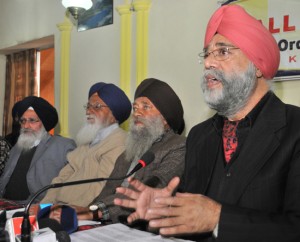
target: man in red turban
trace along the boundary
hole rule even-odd
[[[261,22],[250,15],[241,7],[237,5],[227,5],[219,8],[211,18],[208,24],[206,32],[204,45],[206,49],[212,39],[217,33],[227,38],[232,44],[240,49],[256,67],[260,69],[263,75],[267,79],[272,79],[277,72],[280,60],[280,56],[277,43],[274,38]]]
[[[212,15],[207,27],[204,46],[204,52],[199,55],[203,57],[204,73],[201,85],[205,100],[209,106],[217,112],[213,117],[195,126],[190,132],[187,138],[184,177],[180,180],[177,176],[163,189],[153,189],[134,179],[129,180],[134,189],[121,187],[116,190],[131,199],[115,199],[115,204],[136,210],[127,218],[128,222],[143,219],[149,220],[149,227],[158,228],[161,235],[190,235],[190,239],[198,241],[249,242],[259,241],[272,242],[300,241],[300,128],[300,107],[284,104],[271,90],[271,80],[276,73],[279,63],[279,50],[273,37],[263,25],[247,13],[241,6],[228,5],[220,8]],[[178,193],[173,193],[179,184]]]

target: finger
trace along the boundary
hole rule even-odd
[[[115,198],[114,200],[114,204],[120,206],[122,206],[128,208],[134,208],[135,210],[136,206],[136,201],[134,200],[125,199]]]
[[[54,219],[58,221],[60,223],[61,218],[61,214],[62,208],[57,206],[55,206],[52,208],[51,209],[49,216],[50,219]]]
[[[180,215],[180,212],[181,208],[179,207],[172,207],[166,206],[168,207],[158,208],[152,208],[147,210],[146,215],[147,217],[152,218],[172,217],[176,217]]]
[[[166,188],[170,193],[173,193],[177,186],[179,185],[180,179],[179,177],[175,177],[171,179]]]
[[[162,217],[164,218],[154,219],[149,222],[149,226],[155,228],[160,228],[176,226],[181,225],[177,222],[179,221],[177,217]]]
[[[118,187],[117,189],[116,187],[116,192],[124,195],[129,198],[133,199],[137,199],[139,197],[139,193],[129,188],[122,187]]]
[[[188,229],[186,225],[175,225],[177,226],[165,227],[160,229],[159,232],[162,235],[168,236],[173,235],[184,234],[189,233]]]
[[[130,214],[127,218],[128,223],[130,224],[136,220],[140,219],[139,218],[139,216],[137,212],[133,212],[135,213]]]
[[[175,197],[169,196],[171,197],[159,197],[154,199],[155,203],[159,204],[158,205],[170,207],[173,206],[173,207],[176,206],[181,206],[182,204],[181,200],[183,199]]]
[[[147,188],[149,186],[147,186],[138,180],[131,177],[129,178],[128,179],[129,184],[135,188],[136,190],[141,192]]]
[[[186,193],[176,193],[176,196],[170,197],[161,197],[155,198],[155,202],[160,205],[163,206],[163,205],[167,206],[178,207],[184,206],[187,202],[187,201],[192,199],[194,200],[198,197],[199,197],[198,195],[196,196],[192,194]]]

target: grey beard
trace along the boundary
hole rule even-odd
[[[163,135],[164,131],[164,125],[163,120],[161,116],[158,116],[152,119],[148,118],[137,118],[144,123],[144,127],[139,127],[135,126],[133,116],[130,121],[130,130],[126,142],[125,153],[125,157],[127,161],[132,161],[141,158],[142,155],[152,147],[153,143],[157,140]]]
[[[78,146],[83,145],[89,144],[94,140],[96,136],[98,131],[104,128],[109,125],[104,125],[100,123],[98,119],[96,117],[96,122],[93,124],[91,124],[87,122],[84,124],[78,132],[76,136],[76,142]]]
[[[232,117],[238,112],[245,107],[250,97],[254,91],[257,86],[256,73],[256,69],[253,63],[250,63],[246,72],[242,73],[235,73],[228,75],[224,75],[223,71],[215,70],[208,70],[204,71],[204,76],[201,85],[204,95],[205,100],[209,107],[217,111],[219,115],[222,115],[226,117]],[[208,90],[205,83],[206,81],[205,76],[210,74],[214,75],[216,79],[220,80],[222,82],[223,88],[219,90]]]
[[[39,131],[33,131],[29,129],[21,128],[20,131],[20,135],[17,142],[17,146],[21,149],[24,150],[28,150],[32,148],[37,140],[41,140],[43,137],[47,132],[44,127],[43,125]],[[28,132],[29,130],[31,132]],[[27,132],[25,132],[26,130]]]

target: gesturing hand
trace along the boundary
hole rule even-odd
[[[221,210],[221,205],[213,200],[205,196],[199,194],[183,193],[177,193],[175,197],[160,197],[155,199],[155,201],[160,207],[158,206],[150,208],[145,216],[153,217],[157,217],[157,219],[153,219],[149,222],[149,226],[155,228],[159,228],[160,234],[167,235],[189,234],[207,232],[211,232],[215,227],[219,221],[220,214]]]
[[[169,183],[167,187],[161,189],[153,188],[145,185],[139,181],[135,179],[131,178],[128,179],[129,183],[135,190],[129,188],[121,187],[117,188],[117,192],[124,195],[129,199],[124,199],[116,198],[114,201],[115,205],[124,206],[122,207],[132,208],[136,210],[136,211],[129,215],[127,220],[128,220],[129,224],[138,219],[142,219],[149,220],[157,217],[147,213],[147,209],[155,207],[161,207],[164,205],[158,205],[154,200],[159,197],[171,197],[173,192],[178,185],[180,181],[178,177],[174,177]]]

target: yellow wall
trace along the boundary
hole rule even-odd
[[[141,21],[143,28],[139,27],[138,22],[139,17],[137,10],[128,14],[123,22],[122,16],[116,7],[131,4],[132,1],[114,0],[114,21],[112,25],[85,31],[77,32],[76,27],[73,25],[70,31],[69,52],[64,53],[69,59],[69,66],[62,66],[64,48],[61,42],[63,38],[61,30],[56,25],[65,21],[65,10],[59,1],[38,0],[38,2],[31,0],[24,1],[12,0],[1,2],[0,15],[0,50],[5,48],[36,39],[51,35],[55,35],[55,103],[62,121],[59,126],[63,128],[63,134],[74,137],[82,124],[85,112],[82,106],[86,103],[89,89],[92,84],[101,81],[114,83],[121,86],[129,96],[132,102],[135,86],[145,77],[154,77],[165,81],[175,89],[181,99],[185,111],[186,133],[196,124],[210,117],[214,112],[209,109],[203,100],[200,84],[203,66],[199,65],[197,55],[202,50],[205,30],[206,25],[211,15],[218,6],[218,0],[187,0],[183,1],[165,0],[152,0],[148,10],[140,15],[146,21]],[[274,83],[274,90],[284,102],[300,106],[300,84],[299,80]],[[5,56],[0,54],[0,116],[3,108],[5,64]],[[142,52],[142,63],[139,58],[139,44],[147,46],[146,52]],[[140,36],[147,36],[140,33],[146,30],[148,38],[143,40]],[[141,5],[144,0],[135,0],[135,7],[139,1]],[[65,68],[69,68],[68,72],[64,73]],[[68,81],[62,85],[61,80]],[[126,50],[121,46],[127,46]],[[123,35],[121,31],[126,31]]]

